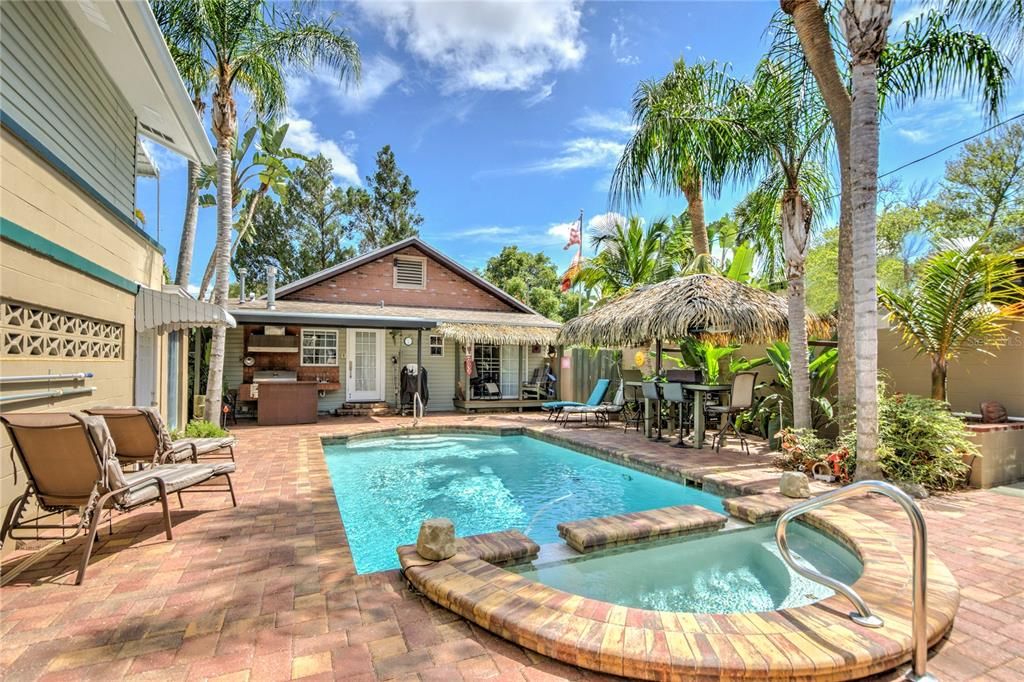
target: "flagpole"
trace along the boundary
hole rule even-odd
[[[584,212],[582,208],[580,209],[579,226],[578,262],[578,268],[582,268],[583,248],[583,240],[584,236],[583,229],[583,222]],[[578,299],[578,315],[582,315],[582,295],[580,295]],[[577,295],[581,292],[577,291]]]

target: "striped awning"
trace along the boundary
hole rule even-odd
[[[180,287],[168,285],[162,291],[140,286],[136,301],[136,332],[155,330],[160,333],[197,327],[210,327],[215,326],[236,327],[236,322],[232,315],[220,306],[196,300]]]

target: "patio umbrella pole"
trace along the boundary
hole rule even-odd
[[[662,411],[661,390],[659,389],[656,403],[657,437],[653,440],[656,442],[666,442],[668,439],[663,438],[662,429]],[[656,356],[655,367],[656,371],[655,378],[656,385],[660,381],[662,369],[662,341],[659,339],[655,341],[655,350]]]

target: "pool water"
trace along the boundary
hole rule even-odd
[[[806,605],[831,596],[834,591],[792,572],[781,558],[774,537],[774,526],[764,526],[667,544],[620,550],[536,568],[516,570],[526,577],[568,592],[625,606],[665,611],[716,613],[766,611]],[[801,524],[791,524],[787,531],[791,552],[798,561],[847,584],[853,584],[860,576],[863,567],[855,554],[826,535]]]
[[[699,505],[721,513],[721,497],[529,437],[446,433],[396,436],[324,445],[326,460],[357,571],[361,573],[398,568],[396,546],[415,542],[421,521],[433,517],[450,517],[459,536],[518,528],[540,544],[560,542],[556,527],[558,522],[685,504]]]

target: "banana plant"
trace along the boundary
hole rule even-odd
[[[309,158],[283,145],[290,124],[277,126],[271,121],[260,121],[247,130],[236,143],[232,156],[232,210],[246,203],[246,213],[235,223],[236,236],[229,253],[232,260],[242,239],[251,239],[252,219],[259,201],[272,191],[283,202],[291,172],[287,162],[308,162]],[[201,189],[207,189],[215,185],[216,165],[203,167],[200,176],[199,185]],[[203,299],[214,272],[215,259],[212,254],[201,282],[199,296]],[[199,196],[200,207],[216,206],[216,195],[207,193]],[[252,183],[258,181],[257,188],[248,188]]]
[[[721,364],[724,359],[739,349],[738,345],[717,346],[707,341],[702,341],[687,337],[680,341],[681,358],[685,366],[701,368],[704,372],[705,381],[710,384],[718,383],[721,373]]]
[[[770,365],[776,372],[776,378],[759,386],[760,394],[745,421],[755,427],[765,438],[772,438],[784,427],[793,425],[793,400],[790,349],[788,342],[780,341],[765,348],[765,357],[750,359],[739,359],[730,363],[730,372],[747,371],[759,366]],[[838,351],[834,348],[826,348],[812,355],[809,363],[812,428],[820,432],[834,422],[833,396],[838,358]]]

